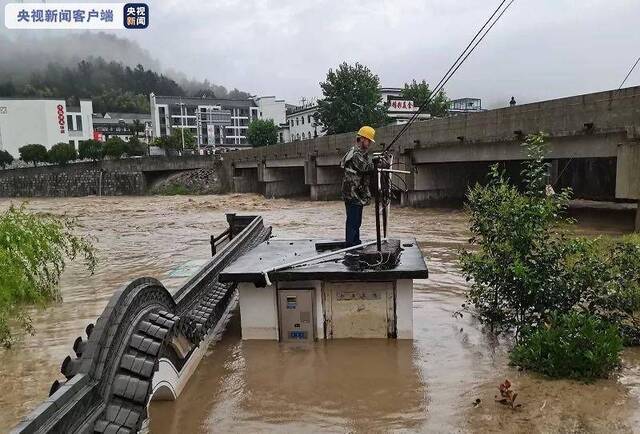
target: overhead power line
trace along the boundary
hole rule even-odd
[[[420,104],[418,109],[411,117],[390,143],[385,147],[385,151],[389,150],[396,142],[409,128],[418,117],[422,113],[427,109],[431,100],[439,94],[447,83],[486,36],[489,32],[515,0],[511,0],[504,6],[507,0],[503,0],[491,15],[485,22],[468,44],[431,92],[427,99]]]
[[[621,89],[624,84],[635,68],[640,61],[640,56],[633,65],[629,71],[620,85],[618,89],[618,90]]]

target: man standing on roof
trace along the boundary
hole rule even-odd
[[[371,199],[371,194],[369,186],[370,182],[370,176],[374,169],[373,161],[367,152],[371,144],[375,142],[375,130],[369,126],[362,126],[357,134],[355,145],[351,148],[343,158],[341,162],[341,166],[344,170],[344,176],[342,186],[342,196],[345,203],[346,213],[346,228],[345,235],[346,247],[349,247],[361,244],[360,235],[363,207],[369,204]]]

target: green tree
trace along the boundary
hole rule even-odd
[[[278,140],[278,128],[272,119],[264,120],[257,119],[249,123],[247,135],[249,143],[254,147],[267,146],[276,144]]]
[[[33,163],[34,167],[39,163],[46,162],[48,154],[47,155],[47,150],[43,145],[37,144],[30,144],[19,148],[20,159],[26,163]]]
[[[77,159],[78,155],[75,148],[73,144],[62,142],[52,146],[48,153],[48,160],[49,162],[61,165],[66,165],[69,161],[73,161]]]
[[[113,158],[118,159],[126,152],[127,148],[126,142],[119,137],[113,136],[108,139],[105,143],[103,149],[105,156]]]
[[[97,140],[89,139],[90,140],[80,141],[78,153],[80,159],[90,159],[94,161],[94,162],[103,159],[103,143]]]
[[[154,145],[162,149],[167,153],[175,152],[183,148],[180,141],[176,140],[175,135],[168,136],[163,136],[157,137],[154,141]]]
[[[79,256],[84,257],[87,268],[92,273],[96,264],[95,251],[89,239],[74,234],[78,223],[67,218],[28,212],[23,205],[18,208],[12,206],[0,215],[0,297],[0,344],[9,347],[13,342],[12,328],[18,324],[28,331],[33,332],[30,319],[25,307],[34,304],[42,306],[46,303],[60,298],[58,283],[67,261],[72,260]]]
[[[420,107],[426,101],[432,97],[432,91],[424,79],[419,83],[414,79],[411,84],[405,83],[401,93],[402,97],[412,100],[416,106]],[[422,112],[428,113],[432,116],[439,117],[446,116],[449,106],[449,100],[447,97],[445,92],[440,90],[427,105],[426,109]]]
[[[387,107],[381,104],[380,82],[378,76],[372,73],[367,67],[357,63],[353,66],[344,62],[334,71],[330,69],[324,82],[320,83],[324,98],[318,101],[318,108],[315,121],[320,123],[327,134],[336,134],[356,131],[363,125],[378,127],[388,123]]]
[[[145,155],[146,151],[146,146],[142,143],[140,141],[137,136],[132,136],[126,144],[126,154],[130,156],[141,156]]]
[[[184,141],[184,149],[196,149],[196,138],[189,128],[174,128],[172,131],[172,140],[174,140],[177,147],[174,149],[179,150],[183,150],[183,139]],[[184,130],[184,134],[183,136],[182,130]]]
[[[144,126],[139,119],[134,119],[131,126],[129,128],[133,136],[137,138],[139,134],[139,133],[143,132],[145,127]]]
[[[11,164],[14,160],[13,156],[7,151],[5,150],[0,150],[0,167],[3,169],[7,166]]]

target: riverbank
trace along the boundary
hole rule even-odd
[[[505,353],[509,342],[493,339],[470,318],[456,319],[452,315],[464,300],[467,284],[457,271],[457,251],[469,238],[467,217],[461,209],[436,209],[392,208],[389,230],[392,235],[417,238],[429,264],[430,278],[417,283],[414,298],[414,342],[383,341],[351,350],[336,341],[303,349],[272,343],[243,342],[233,326],[219,345],[212,347],[179,401],[151,403],[151,432],[262,431],[366,432],[395,431],[428,432],[633,432],[640,423],[640,352],[635,348],[624,350],[624,367],[612,380],[601,380],[589,385],[566,381],[552,381],[508,367]],[[28,207],[33,210],[77,217],[83,233],[97,237],[99,266],[92,278],[74,264],[65,271],[61,285],[63,301],[43,311],[32,310],[36,335],[28,336],[11,351],[0,350],[0,374],[7,393],[0,395],[0,432],[5,432],[46,396],[51,382],[59,376],[60,363],[71,350],[72,341],[100,314],[111,294],[123,284],[139,276],[156,276],[174,291],[185,277],[170,277],[171,272],[186,263],[210,257],[209,235],[226,229],[224,212],[262,215],[277,236],[289,238],[310,237],[342,238],[344,205],[340,202],[314,202],[282,199],[268,200],[252,193],[219,196],[190,196],[98,197],[30,200]],[[591,213],[579,218],[576,232],[585,235],[629,233],[628,221],[607,214]],[[492,402],[498,385],[505,377],[511,379],[523,406],[515,411]],[[364,218],[363,233],[372,235],[376,229],[370,206]],[[0,209],[5,209],[12,200],[0,199]]]

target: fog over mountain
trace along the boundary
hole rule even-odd
[[[245,93],[236,90],[229,93],[225,87],[214,84],[209,81],[190,78],[185,74],[172,68],[163,68],[148,50],[144,49],[135,41],[103,32],[66,32],[46,31],[29,33],[21,32],[10,32],[5,29],[0,34],[0,82],[11,82],[17,87],[30,81],[33,74],[44,72],[50,64],[68,67],[73,67],[83,60],[101,58],[107,61],[114,61],[133,68],[139,64],[148,70],[163,74],[175,80],[188,95],[195,95],[207,91],[219,97],[246,97]]]

